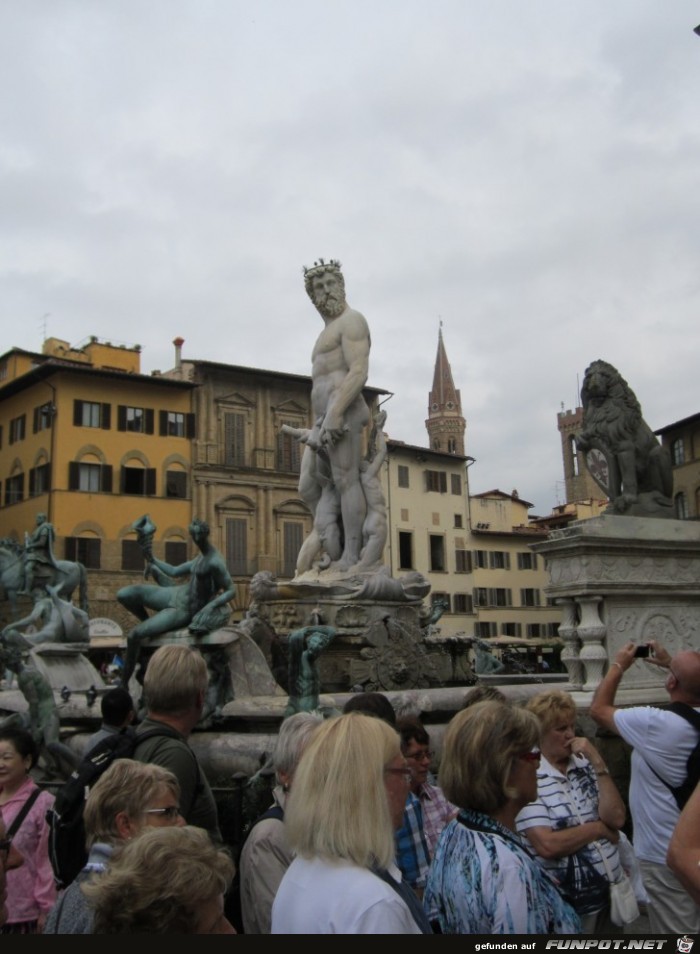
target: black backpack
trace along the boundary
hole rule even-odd
[[[653,769],[654,773],[672,793],[679,809],[682,810],[700,781],[700,734],[697,742],[688,758],[686,779],[681,785],[676,787],[672,786]],[[671,711],[685,719],[700,733],[700,714],[688,704],[680,702],[674,702],[666,707],[666,711]]]
[[[132,758],[138,745],[147,739],[160,735],[180,738],[176,732],[164,725],[156,729],[148,730],[139,734],[132,728],[128,727],[99,741],[86,755],[57,793],[54,804],[46,816],[49,828],[49,855],[58,888],[65,888],[74,880],[87,862],[88,854],[85,845],[85,830],[83,816],[86,799],[90,789],[117,758]]]

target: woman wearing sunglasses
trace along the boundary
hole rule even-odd
[[[531,713],[497,702],[482,702],[458,713],[449,724],[444,739],[439,781],[446,797],[461,809],[457,817],[443,829],[429,873],[423,904],[435,929],[446,934],[566,934],[579,932],[579,919],[546,871],[541,867],[522,838],[516,832],[515,819],[519,812],[537,797],[539,723]]]
[[[532,697],[526,707],[537,717],[541,730],[542,759],[538,771],[538,798],[524,809],[517,819],[517,830],[526,835],[543,864],[558,881],[581,917],[583,933],[607,933],[615,929],[609,919],[610,884],[623,878],[617,842],[626,816],[625,807],[601,755],[588,739],[577,736],[575,731],[576,707],[573,698],[563,690],[549,690]]]
[[[114,850],[149,828],[160,827],[184,826],[185,822],[179,812],[179,786],[174,774],[159,766],[141,763],[128,759],[117,759],[92,787],[85,805],[84,819],[89,857],[84,869],[62,895],[49,915],[44,934],[91,934],[93,925],[93,913],[91,905],[82,890],[82,885],[107,869]]]

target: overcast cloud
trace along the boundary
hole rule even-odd
[[[174,336],[185,337],[184,356],[307,374],[320,320],[303,291],[301,268],[320,256],[342,259],[350,303],[366,315],[373,335],[370,384],[392,391],[387,428],[392,438],[423,445],[439,319],[466,418],[471,492],[515,488],[543,514],[564,497],[556,411],[577,401],[577,379],[598,356],[616,365],[636,392],[652,429],[700,411],[698,372],[700,333],[700,38],[691,31],[700,20],[698,0],[326,0],[1,0],[0,55],[5,92],[0,103],[0,307],[4,351],[13,346],[39,351],[44,332],[77,344],[89,335],[143,346],[142,370],[171,368]]]

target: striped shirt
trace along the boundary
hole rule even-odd
[[[583,757],[571,758],[565,775],[553,766],[542,756],[538,773],[538,798],[519,813],[516,820],[517,830],[522,833],[533,827],[544,827],[555,831],[578,826],[583,823],[599,820],[598,806],[599,792],[595,773],[590,763]],[[606,839],[600,839],[585,846],[572,854],[558,858],[538,860],[557,880],[579,914],[590,914],[601,910],[609,904],[609,878],[601,855],[603,851],[614,881],[621,879],[622,871],[617,847]]]

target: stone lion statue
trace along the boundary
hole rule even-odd
[[[672,500],[673,482],[671,459],[667,449],[661,445],[643,418],[641,408],[634,393],[616,368],[602,360],[596,360],[586,370],[581,393],[583,409],[583,429],[576,437],[577,448],[586,454],[586,463],[594,478],[606,492],[610,502],[606,512],[625,515],[667,517],[674,517]]]

